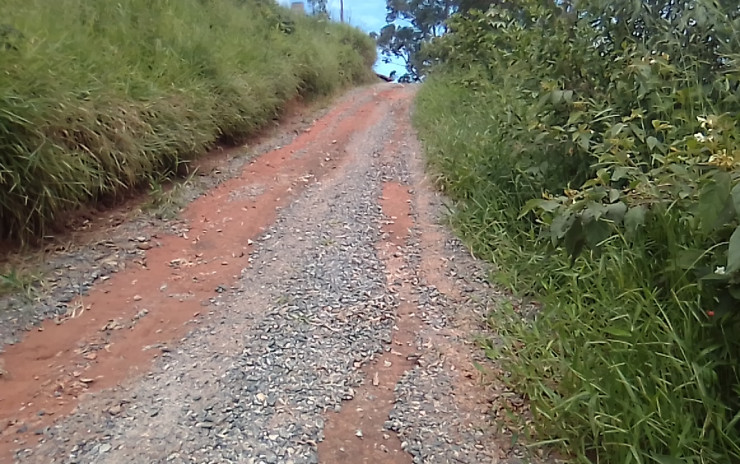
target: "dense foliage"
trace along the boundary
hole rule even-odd
[[[447,32],[447,20],[454,14],[464,14],[474,9],[483,10],[502,0],[386,0],[387,9],[386,24],[375,36],[385,61],[390,62],[395,59],[401,59],[407,72],[399,77],[400,82],[412,82],[421,80],[426,63],[419,52],[424,44],[435,38],[439,37]]]
[[[0,237],[39,237],[53,220],[81,204],[111,198],[154,177],[182,172],[189,161],[220,140],[239,140],[273,119],[290,99],[326,95],[341,87],[369,80],[376,53],[373,41],[359,30],[320,19],[293,15],[270,0],[120,0],[115,2],[78,0],[5,0],[0,3]]]
[[[505,345],[490,344],[491,353],[505,356],[515,386],[530,395],[540,436],[587,463],[740,463],[740,184],[740,10],[736,1],[674,0],[548,2],[531,0],[509,4],[450,20],[450,32],[422,50],[424,61],[437,63],[419,96],[417,121],[441,185],[459,202],[454,223],[477,252],[497,262],[500,278],[517,290],[536,294],[546,304],[533,320],[522,321],[503,309],[491,316],[491,325],[509,334]]]

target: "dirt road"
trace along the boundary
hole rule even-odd
[[[502,439],[491,420],[491,406],[498,394],[483,384],[472,362],[486,363],[472,342],[497,295],[486,283],[484,270],[440,224],[442,200],[424,178],[420,148],[409,121],[415,86],[385,85],[352,91],[308,128],[291,137],[285,134],[275,137],[272,149],[246,163],[238,173],[186,205],[176,227],[148,226],[135,231],[128,260],[105,275],[96,272],[92,288],[66,304],[64,316],[33,330],[1,354],[5,372],[0,377],[0,462],[45,463],[466,463],[510,462],[514,451],[495,445]]]

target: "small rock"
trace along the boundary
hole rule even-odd
[[[116,415],[120,414],[122,411],[122,409],[121,405],[115,405],[108,409],[108,413],[115,416]]]
[[[275,453],[271,451],[267,451],[264,455],[263,459],[264,459],[267,464],[277,464],[278,462],[278,457]]]

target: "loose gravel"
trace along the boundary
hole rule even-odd
[[[72,415],[39,432],[41,444],[18,452],[16,459],[23,463],[216,463],[293,464],[318,462],[317,443],[323,440],[325,414],[349,406],[363,380],[360,369],[390,347],[400,297],[396,286],[387,284],[385,264],[378,250],[384,218],[379,202],[384,182],[395,181],[407,185],[415,194],[414,218],[417,224],[407,245],[399,248],[409,271],[401,277],[413,285],[412,301],[423,324],[414,343],[419,356],[417,365],[405,374],[396,387],[396,401],[384,428],[398,435],[415,463],[516,463],[533,461],[519,447],[501,446],[502,434],[489,420],[490,398],[473,398],[488,391],[464,374],[473,360],[485,365],[487,360],[471,342],[475,335],[484,331],[483,321],[493,298],[503,297],[486,283],[488,268],[472,259],[461,244],[446,231],[440,244],[424,243],[424,224],[439,224],[443,210],[441,200],[423,185],[418,143],[388,144],[396,132],[397,118],[408,118],[409,101],[383,103],[389,116],[353,136],[346,148],[347,160],[329,180],[315,182],[279,214],[278,221],[257,240],[247,268],[236,286],[225,282],[203,309],[204,316],[176,346],[152,346],[159,354],[154,369],[143,377],[115,389],[88,395]],[[447,279],[457,290],[446,295],[422,269],[423,254],[436,245],[447,264],[435,279]],[[402,137],[415,137],[408,127]]]

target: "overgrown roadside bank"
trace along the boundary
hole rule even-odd
[[[738,145],[738,13],[735,3],[696,1],[689,7],[661,1],[648,10],[643,3],[580,1],[577,10],[564,12],[556,2],[520,2],[517,7],[493,9],[451,21],[449,34],[424,49],[429,63],[437,63],[417,98],[416,123],[440,186],[457,202],[451,221],[476,254],[497,263],[496,280],[521,294],[535,296],[545,304],[537,314],[523,314],[503,306],[490,315],[490,326],[503,337],[485,344],[491,357],[500,360],[511,374],[510,384],[531,400],[537,439],[560,448],[580,462],[621,463],[723,463],[740,461],[740,377],[737,370],[740,348],[737,341],[740,256]]]
[[[328,95],[344,87],[370,81],[376,52],[371,38],[351,27],[293,14],[271,2],[224,0],[203,3],[196,0],[152,2],[127,0],[113,4],[67,0],[52,2],[11,0],[0,5],[0,58],[3,70],[0,77],[0,238],[31,239],[43,236],[54,222],[81,205],[115,200],[127,191],[187,172],[188,163],[219,141],[239,141],[273,120],[290,100]]]

